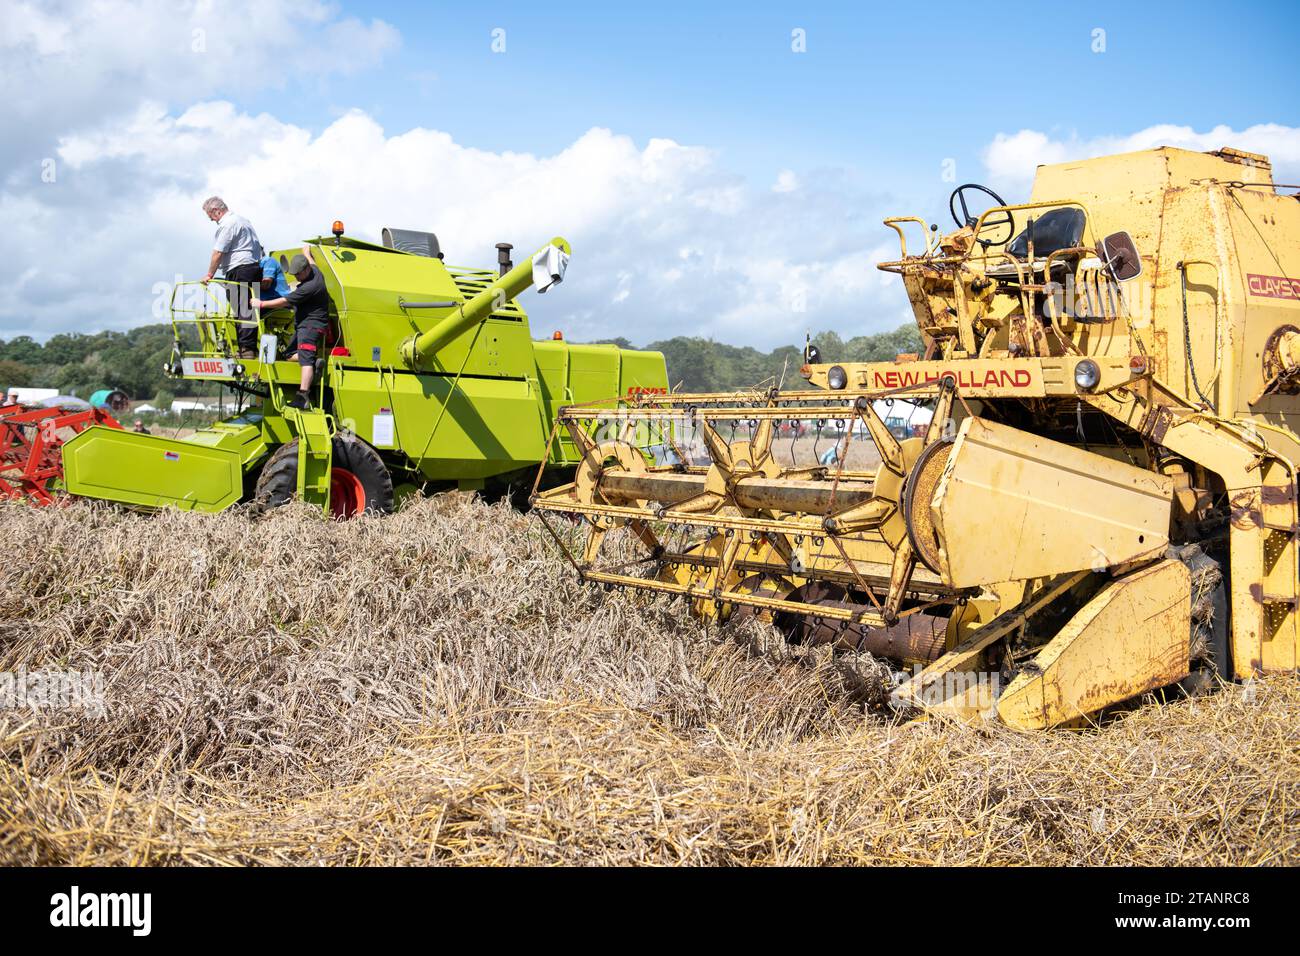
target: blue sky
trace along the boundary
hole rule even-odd
[[[1035,163],[1164,144],[1204,149],[1228,144],[1272,154],[1280,182],[1300,179],[1300,71],[1282,3],[1206,4],[820,4],[358,3],[321,0],[0,0],[0,251],[18,278],[0,291],[0,337],[157,322],[158,285],[200,268],[210,231],[195,203],[215,191],[251,217],[270,246],[293,242],[341,215],[358,234],[386,224],[436,229],[452,254],[468,264],[489,263],[498,238],[532,246],[561,231],[576,243],[570,282],[538,318],[581,337],[624,335],[637,342],[682,333],[766,346],[799,340],[806,326],[856,334],[891,328],[908,318],[900,288],[870,266],[892,250],[884,215],[940,216],[953,183],[941,174],[951,160],[958,181],[988,182],[1012,200],[1024,195]],[[85,251],[74,261],[60,254],[76,236]],[[792,50],[795,29],[804,31],[806,53]]]
[[[597,124],[643,140],[656,136],[717,148],[730,168],[762,177],[786,168],[844,167],[892,182],[909,181],[949,157],[973,168],[992,131],[1008,129],[1071,130],[1086,138],[1162,124],[1246,126],[1300,121],[1299,73],[1294,34],[1280,27],[1295,11],[1287,4],[1131,3],[972,5],[968,3],[769,3],[721,4],[495,3],[488,5],[407,3],[345,4],[350,13],[379,16],[401,31],[402,48],[376,69],[307,86],[309,106],[292,110],[298,121],[321,127],[346,108],[361,107],[390,130],[426,125],[449,131],[463,144],[490,150],[557,151]],[[245,105],[285,116],[287,96],[268,92],[251,95]],[[791,53],[791,30],[805,29],[807,53]],[[491,52],[492,30],[505,29],[506,53]],[[547,87],[556,90],[556,110],[536,108]],[[1094,53],[1094,29],[1105,30],[1105,51]]]

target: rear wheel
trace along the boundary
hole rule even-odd
[[[390,474],[376,451],[354,435],[336,434],[333,439],[330,491],[330,510],[333,518],[346,519],[367,511],[384,514],[391,513],[394,508],[394,493]],[[256,485],[253,499],[264,508],[278,507],[293,499],[297,493],[298,442],[296,438],[276,450],[263,468]]]

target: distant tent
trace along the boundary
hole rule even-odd
[[[102,389],[93,393],[90,398],[90,405],[99,408],[107,408],[114,412],[121,412],[128,409],[130,402],[129,396],[123,391],[119,389]]]
[[[178,413],[189,411],[205,411],[213,407],[199,400],[191,399],[176,399],[171,404],[171,412]]]
[[[38,403],[40,406],[54,408],[54,407],[71,409],[76,410],[88,410],[92,407],[90,403],[84,400],[71,395],[55,395],[54,397],[48,398]]]

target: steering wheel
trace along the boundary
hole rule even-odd
[[[997,206],[1007,206],[1003,199],[987,187],[976,184],[965,184],[952,191],[949,204],[950,212],[958,227],[975,227],[980,217],[970,215],[966,197],[966,190],[981,192],[992,198]],[[1004,245],[1010,241],[1015,234],[1014,218],[1009,210],[1003,210],[984,221],[982,228],[1007,226],[1007,233],[1005,238],[999,240],[975,237],[985,248]],[[962,216],[957,215],[956,203],[960,204]]]

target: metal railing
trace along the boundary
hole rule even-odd
[[[199,280],[184,280],[173,285],[169,308],[175,342],[183,346],[197,339],[198,350],[181,349],[181,357],[231,357],[238,354],[238,328],[250,326],[256,328],[259,340],[263,330],[260,309],[254,309],[252,320],[238,320],[232,307],[229,287],[240,286],[246,289],[248,284],[222,279],[213,279],[206,282]],[[185,329],[195,329],[195,337],[183,335]],[[196,301],[192,303],[185,301],[192,296]],[[178,294],[182,300],[178,306]],[[219,296],[216,287],[222,290]]]

